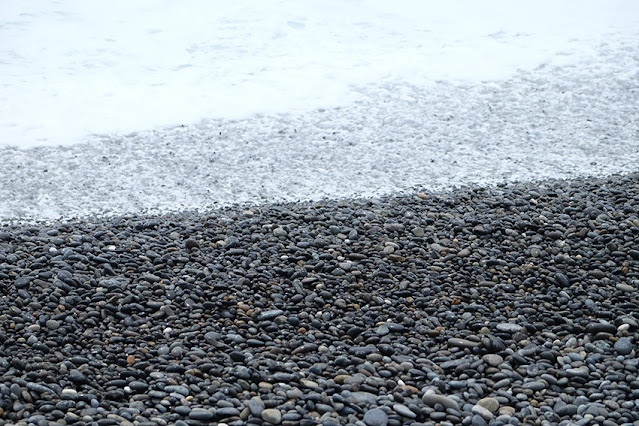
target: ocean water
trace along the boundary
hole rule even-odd
[[[276,0],[230,2],[195,0],[181,2],[117,0],[101,3],[72,0],[3,3],[0,15],[0,146],[28,147],[88,142],[91,135],[111,135],[196,123],[207,118],[245,118],[257,113],[288,113],[350,104],[362,97],[360,89],[398,81],[425,88],[439,81],[481,82],[505,80],[519,70],[531,70],[543,65],[571,65],[589,59],[603,40],[616,44],[623,35],[635,35],[639,29],[639,4],[634,1],[451,1],[443,2],[363,0],[333,0],[318,2],[303,2]]]
[[[223,2],[188,0],[183,2],[115,0],[107,3],[60,0],[31,2],[5,2],[0,9],[0,218],[36,220],[75,216],[207,208],[227,204],[334,197],[371,196],[404,190],[413,186],[442,187],[467,183],[602,174],[634,170],[639,163],[637,117],[639,69],[639,3],[632,1],[451,1],[443,2],[360,0],[297,2],[280,0]]]

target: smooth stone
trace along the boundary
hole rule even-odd
[[[586,331],[587,333],[596,334],[602,332],[609,333],[613,334],[616,333],[616,327],[612,324],[608,323],[594,322],[596,323],[591,323],[586,326]]]
[[[500,416],[504,415],[505,416],[512,416],[515,414],[516,410],[514,407],[506,406],[502,406],[504,407],[500,407],[497,414]]]
[[[479,343],[477,342],[459,338],[452,338],[448,339],[448,341],[449,346],[464,348],[468,348],[470,349],[475,348],[479,346]]]
[[[85,384],[89,383],[89,380],[83,373],[76,369],[73,369],[69,371],[69,379],[73,382],[79,384]]]
[[[433,391],[428,391],[422,396],[422,401],[428,406],[433,407],[437,404],[440,404],[446,408],[450,408],[458,411],[460,410],[459,405],[456,401],[447,396],[434,393]]]
[[[397,413],[404,417],[412,418],[416,418],[416,413],[415,413],[411,410],[406,405],[397,403],[393,405],[393,410]]]
[[[254,397],[249,400],[246,403],[252,415],[257,417],[261,417],[261,414],[264,409],[265,408],[264,403],[259,397]]]
[[[493,413],[497,412],[500,406],[499,402],[495,398],[491,397],[481,398],[477,403],[477,405],[479,405],[483,407]]]
[[[421,227],[416,227],[412,229],[412,232],[414,236],[420,238],[424,236],[425,234],[425,230]]]
[[[20,277],[15,280],[14,284],[17,290],[18,289],[23,289],[27,287],[31,281],[31,277]]]
[[[40,384],[30,382],[26,384],[27,389],[35,391],[41,394],[48,393],[52,395],[56,395],[56,393],[51,389],[50,388]]]
[[[355,404],[366,403],[376,402],[378,395],[369,392],[361,391],[354,391],[356,392],[351,392],[349,399],[351,399]]]
[[[282,415],[280,411],[276,409],[272,408],[268,408],[270,409],[264,409],[261,414],[262,419],[267,422],[274,424],[280,424],[280,423],[282,419]]]
[[[506,387],[510,386],[511,382],[511,379],[507,378],[505,378],[498,381],[493,385],[493,389],[495,390]]]
[[[386,426],[388,423],[388,416],[381,408],[376,408],[367,411],[364,415],[364,423],[368,426]]]
[[[480,415],[484,420],[489,421],[493,418],[493,414],[491,411],[480,405],[477,404],[472,407],[471,412],[475,414]]]
[[[617,353],[621,355],[626,355],[630,354],[633,348],[633,345],[629,338],[623,337],[622,337],[614,344],[614,348]]]
[[[233,407],[225,407],[221,408],[216,409],[216,415],[223,418],[235,416],[239,416],[240,412],[237,408]]]
[[[194,420],[207,421],[213,419],[215,416],[213,412],[209,410],[201,408],[193,408],[189,413],[189,418]]]
[[[300,379],[300,384],[304,387],[308,389],[315,389],[319,387],[319,385],[315,382],[311,380],[305,379]]]
[[[492,367],[497,367],[500,365],[504,362],[503,357],[497,354],[487,354],[482,357],[483,361],[488,365]]]
[[[499,331],[503,332],[514,333],[520,332],[523,328],[521,325],[510,323],[500,323],[496,325],[496,329]]]
[[[522,388],[531,390],[536,391],[538,391],[546,388],[546,384],[540,381],[533,381],[531,382],[523,383]]]
[[[51,330],[57,330],[60,326],[60,322],[56,320],[50,319],[51,320],[47,320],[45,324],[47,328],[48,328]]]
[[[622,283],[618,283],[620,284],[616,284],[616,288],[624,292],[630,293],[635,292],[638,290],[634,287],[630,285]]]
[[[149,385],[145,383],[140,381],[133,381],[129,383],[129,387],[133,390],[139,392],[143,392],[147,390]]]
[[[285,313],[283,312],[285,311],[278,309],[274,309],[276,310],[269,310],[261,312],[258,314],[257,319],[259,321],[272,319]]]
[[[470,256],[471,252],[468,248],[463,248],[463,249],[458,252],[457,251],[457,256],[462,258]]]
[[[284,237],[288,235],[288,232],[284,229],[280,227],[273,229],[273,235],[276,237]]]
[[[200,249],[200,244],[194,239],[190,238],[185,241],[185,247],[188,249]]]
[[[577,377],[588,378],[590,375],[590,371],[587,366],[583,366],[575,368],[570,368],[566,370],[565,370],[567,375],[571,377]]]
[[[178,385],[170,385],[164,387],[164,391],[170,393],[176,393],[180,394],[184,396],[188,396],[190,392],[188,388],[184,386]]]
[[[474,414],[471,419],[469,423],[473,426],[488,426],[488,424],[484,418],[478,414]]]
[[[568,416],[572,416],[576,414],[577,414],[578,408],[578,407],[572,404],[565,404],[561,406],[555,406],[554,410],[556,414],[560,416],[561,417]]]
[[[376,330],[376,334],[380,335],[378,336],[383,336],[388,334],[390,333],[390,329],[386,326],[384,325],[380,325]]]

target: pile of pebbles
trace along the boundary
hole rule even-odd
[[[228,208],[210,212],[1,226],[0,232],[0,416],[2,424],[194,425],[205,424],[250,425],[398,425],[639,424],[639,375],[636,343],[639,337],[639,174],[600,178],[460,188],[444,193],[410,192],[392,197]]]

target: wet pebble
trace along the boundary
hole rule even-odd
[[[136,215],[34,224],[4,224],[0,240],[0,277],[5,297],[0,299],[0,374],[0,417],[7,423],[56,421],[69,424],[283,424],[497,424],[630,424],[636,421],[637,364],[632,356],[639,329],[632,295],[638,286],[636,277],[637,189],[639,174],[609,178],[454,189],[445,194],[397,195],[377,199],[268,204],[249,209],[230,207],[205,213],[189,212],[156,217]]]

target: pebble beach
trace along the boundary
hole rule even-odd
[[[460,187],[437,192],[419,188],[390,196],[229,207],[203,212],[102,217],[1,225],[0,230],[0,423],[46,425],[203,425],[369,425],[626,425],[639,424],[639,386],[636,344],[639,334],[639,172],[604,177]]]

